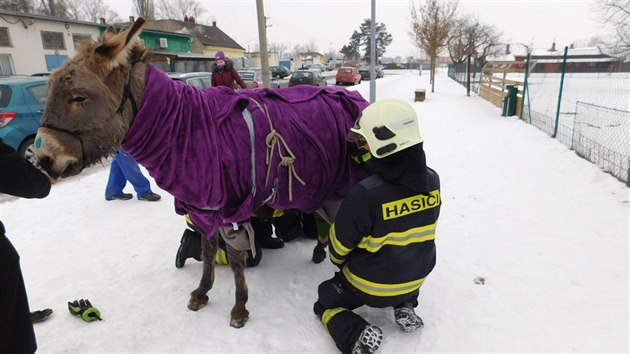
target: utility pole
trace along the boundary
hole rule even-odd
[[[258,26],[259,38],[260,54],[263,82],[263,88],[270,88],[270,75],[268,57],[267,43],[266,28],[266,18],[264,14],[263,0],[256,0],[257,14]]]

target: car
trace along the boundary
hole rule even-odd
[[[362,78],[355,67],[340,67],[337,72],[336,77],[336,85],[346,84],[350,84],[354,85],[361,82]]]
[[[322,64],[314,63],[316,64],[310,64],[308,67],[309,70],[318,70],[322,72],[326,71],[326,67]]]
[[[289,80],[288,86],[291,87],[298,85],[324,86],[327,86],[327,81],[319,70],[298,70],[293,72]]]
[[[278,79],[282,79],[290,75],[291,75],[291,71],[287,68],[283,66],[270,66],[271,76],[274,78]]]
[[[248,88],[253,89],[262,88],[263,82],[262,74],[262,70],[258,68],[252,68],[254,69],[240,70],[238,71],[240,78],[246,83]],[[278,88],[281,86],[275,81],[275,77],[271,77],[271,85],[270,87],[274,88]],[[240,87],[236,82],[235,84],[235,89]]]
[[[325,64],[325,67],[327,71],[331,71],[334,70],[335,66],[334,62],[332,61],[330,61]]]
[[[358,71],[361,76],[361,78],[365,80],[369,80],[370,78],[370,66],[363,66],[358,68]],[[375,71],[376,79],[381,78],[384,76],[382,67],[380,65],[376,65],[378,66],[375,66]]]
[[[167,73],[170,78],[176,81],[180,81],[195,87],[202,88],[212,87],[211,75],[213,75],[209,72],[197,72],[183,73],[171,72]]]
[[[8,77],[0,78],[0,137],[6,144],[10,146],[18,152],[20,156],[35,164],[34,153],[34,139],[41,124],[41,118],[44,108],[48,92],[47,83],[47,77],[12,76]]]

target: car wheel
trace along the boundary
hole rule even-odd
[[[34,138],[28,138],[21,144],[18,153],[21,157],[27,160],[36,166],[35,155]]]

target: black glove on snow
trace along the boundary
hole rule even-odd
[[[93,307],[89,300],[85,299],[77,300],[72,302],[68,302],[68,308],[71,314],[81,317],[85,321],[90,322],[96,320],[102,320],[100,317],[100,312],[97,308]]]

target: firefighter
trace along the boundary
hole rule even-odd
[[[371,324],[352,310],[364,305],[379,308],[393,307],[394,320],[402,331],[409,332],[423,328],[423,321],[413,310],[418,304],[419,290],[436,263],[435,232],[441,204],[439,175],[427,165],[415,110],[406,101],[387,99],[376,102],[365,109],[348,135],[348,140],[369,151],[371,158],[361,157],[372,175],[354,186],[342,203],[335,220],[330,229],[329,258],[340,270],[331,278],[318,286],[318,299],[314,305],[314,310],[341,352],[372,353],[380,346],[383,336],[380,328]]]

